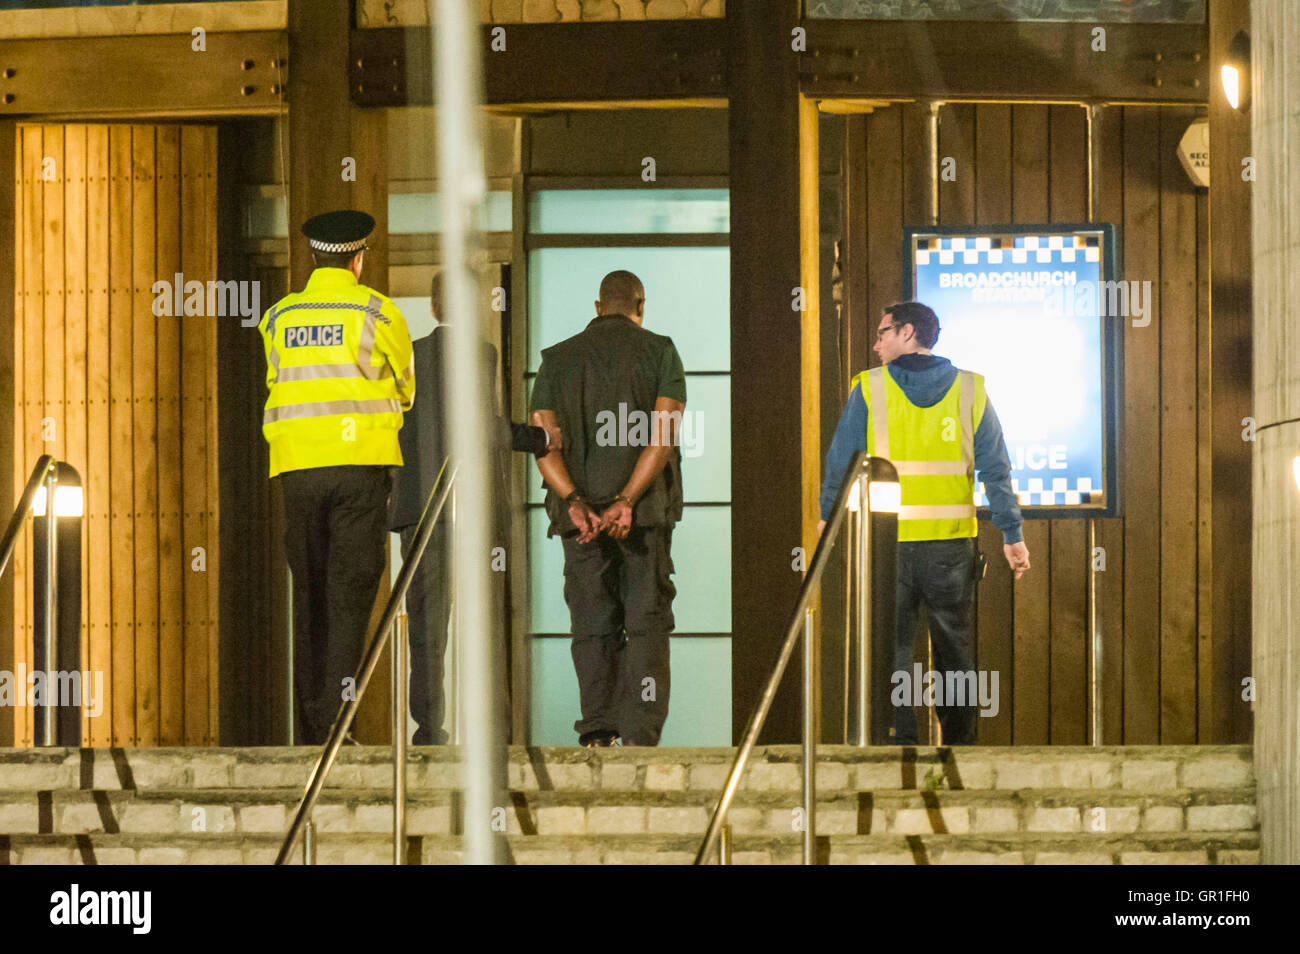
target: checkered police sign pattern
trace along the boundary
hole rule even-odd
[[[947,236],[918,241],[915,256],[915,265],[987,265],[1019,264],[1032,265],[1073,264],[1079,262],[1095,263],[1100,261],[1099,239],[1095,236],[1009,236],[1002,238],[983,236]]]
[[[1031,478],[1023,482],[1016,478],[1011,479],[1012,490],[1016,495],[1018,504],[1022,506],[1086,504],[1092,502],[1093,492],[1101,488],[1094,488],[1092,477],[1079,477],[1072,480],[1065,477],[1049,478]],[[984,483],[978,481],[974,495],[975,506],[987,507],[989,502],[984,490]]]

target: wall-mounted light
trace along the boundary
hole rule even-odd
[[[1293,460],[1293,470],[1294,476],[1297,486],[1297,490],[1300,490],[1300,455],[1297,455]]]
[[[1227,59],[1221,67],[1221,79],[1226,99],[1234,110],[1247,110],[1249,106],[1251,87],[1250,64],[1250,44],[1248,35],[1243,31],[1238,31],[1230,45]]]

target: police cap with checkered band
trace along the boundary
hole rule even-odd
[[[353,210],[340,210],[323,213],[310,218],[302,227],[302,232],[313,250],[331,253],[354,253],[366,248],[366,239],[375,228],[375,220],[370,214]]]

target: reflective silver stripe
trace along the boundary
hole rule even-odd
[[[302,309],[311,310],[331,309],[364,311],[366,306],[352,302],[300,302],[279,308],[279,314],[283,314],[289,311]]]
[[[940,476],[967,475],[967,464],[962,460],[928,461],[898,461],[893,462],[899,476]]]
[[[387,364],[379,368],[373,367],[371,363],[376,333],[377,321],[387,321],[382,314],[380,298],[372,294],[364,307],[365,317],[358,347],[358,357],[357,362],[363,376],[370,380],[378,380],[387,368]]]
[[[890,458],[884,375],[884,366],[868,370],[867,379],[872,405],[870,416],[874,434],[874,456]]]
[[[393,399],[347,400],[306,403],[265,408],[264,423],[270,423],[286,420],[311,417],[345,414],[368,414],[401,413],[400,403]]]
[[[970,371],[959,371],[960,383],[959,408],[960,424],[962,439],[962,458],[970,472],[974,473],[974,453],[973,448],[974,430],[977,425],[973,420],[974,376]]]
[[[964,505],[900,505],[898,520],[937,520],[975,518],[976,510],[973,504]]]
[[[289,382],[315,380],[330,378],[364,378],[363,374],[356,364],[350,363],[330,364],[307,365],[286,367],[280,370],[278,378],[279,382]]]
[[[276,373],[276,381],[280,380],[279,374],[280,362],[279,354],[275,346],[275,324],[278,314],[276,308],[272,307],[269,312],[267,324],[267,336],[269,343],[269,360]]]

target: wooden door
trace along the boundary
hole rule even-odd
[[[206,314],[174,318],[160,295],[177,281],[208,283],[216,279],[216,129],[208,125],[20,125],[16,134],[14,393],[14,500],[39,455],[46,452],[77,467],[86,492],[82,524],[82,669],[103,676],[103,699],[98,716],[83,705],[83,746],[200,745],[217,743],[217,542],[216,321],[235,321]],[[33,641],[30,526],[15,552],[13,661],[31,666]],[[14,743],[32,745],[31,709],[15,710]]]

